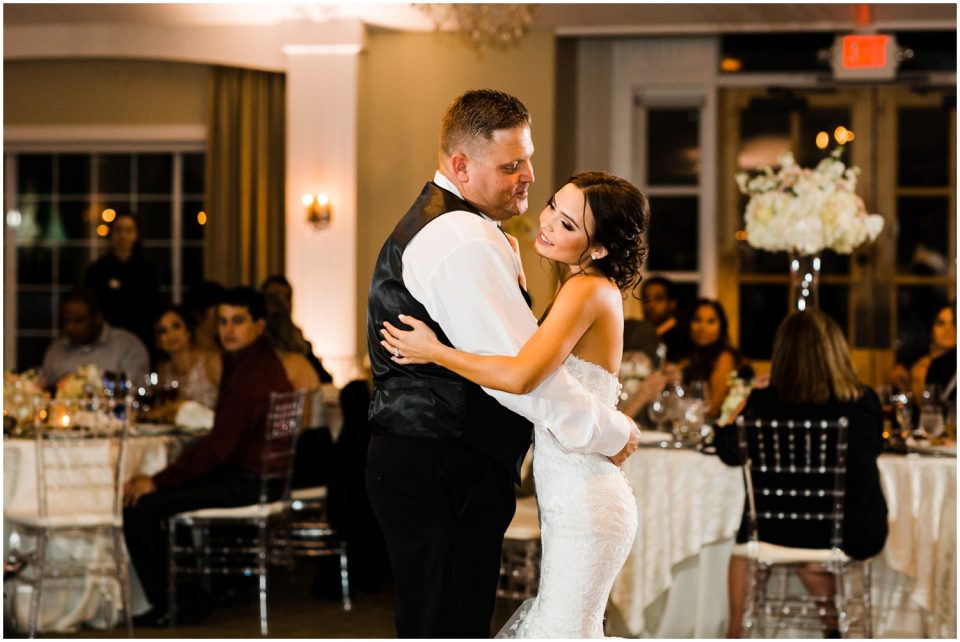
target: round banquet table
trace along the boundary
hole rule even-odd
[[[73,631],[81,625],[102,629],[112,627],[120,618],[120,594],[116,585],[81,578],[45,583],[38,623],[39,631]],[[5,438],[4,443],[3,463],[4,475],[3,497],[5,512],[37,511],[36,444],[32,439]],[[166,466],[190,437],[171,436],[130,436],[127,441],[124,480],[138,474],[154,474]],[[107,559],[111,554],[109,538],[80,535],[64,535],[52,538],[46,552],[50,559]],[[31,587],[13,580],[5,593],[5,608],[16,616],[15,621],[26,623],[29,607]],[[132,565],[130,569],[132,613],[137,614],[150,608]],[[8,556],[12,536],[24,552],[31,550],[33,543],[9,528],[5,519],[4,524],[4,558]]]
[[[611,592],[607,618],[607,634],[626,637],[713,638],[725,636],[727,616],[727,565],[743,509],[744,495],[741,468],[725,466],[717,457],[692,451],[646,447],[637,451],[623,466],[637,499],[639,526],[635,545]],[[956,458],[885,454],[877,460],[889,512],[890,533],[884,550],[873,562],[874,629],[876,637],[956,637]]]

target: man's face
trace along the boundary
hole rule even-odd
[[[110,243],[116,253],[123,255],[129,254],[132,250],[138,238],[138,232],[136,224],[134,220],[128,216],[119,216],[112,225],[110,233]]]
[[[644,318],[656,325],[660,325],[674,315],[676,302],[668,299],[666,288],[659,284],[654,283],[647,286],[644,290],[642,297],[642,305]]]
[[[495,131],[489,142],[476,144],[468,153],[464,169],[458,176],[462,182],[461,186],[462,196],[494,220],[505,220],[525,212],[528,206],[528,189],[535,179],[531,160],[534,150],[529,126]]]
[[[101,312],[93,312],[87,304],[81,301],[68,301],[61,307],[61,321],[64,333],[73,345],[78,346],[88,345],[96,339],[102,330],[103,319]]]
[[[238,351],[250,345],[259,338],[265,327],[265,319],[254,320],[246,306],[236,306],[224,304],[219,304],[217,313],[218,321],[218,331],[220,342],[225,351],[232,352]]]

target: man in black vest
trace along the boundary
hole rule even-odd
[[[534,181],[529,113],[518,99],[494,90],[466,92],[450,104],[441,123],[439,169],[382,247],[374,270],[368,302],[368,347],[376,387],[369,411],[373,432],[368,453],[366,480],[372,508],[384,532],[394,574],[397,628],[399,637],[484,638],[490,635],[503,535],[515,511],[513,483],[519,479],[519,465],[529,446],[532,421],[546,426],[569,451],[602,453],[619,463],[634,451],[639,436],[635,424],[624,415],[604,406],[562,368],[527,396],[484,389],[437,365],[399,366],[380,344],[380,330],[385,319],[399,325],[397,314],[409,314],[428,323],[442,342],[473,353],[516,354],[537,327],[519,283],[519,260],[497,223],[526,211],[529,185]]]

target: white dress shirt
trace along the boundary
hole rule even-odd
[[[522,296],[518,285],[519,261],[496,221],[465,211],[455,211],[443,215],[428,223],[406,246],[402,259],[404,285],[425,308],[457,349],[476,354],[515,356],[537,329],[537,322]],[[623,414],[606,406],[586,389],[561,366],[529,394],[520,395],[484,388],[487,393],[508,409],[549,430],[567,450],[583,453],[598,453],[612,457],[624,447],[632,429],[631,421]],[[453,184],[438,171],[433,180],[438,186],[460,196]]]

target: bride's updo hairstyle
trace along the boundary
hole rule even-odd
[[[589,257],[591,245],[598,244],[607,249],[607,255],[593,262],[594,266],[615,283],[621,291],[634,290],[641,279],[639,271],[647,255],[647,247],[643,236],[649,220],[649,202],[646,196],[631,183],[619,177],[603,172],[589,171],[571,177],[566,182],[574,185],[582,191],[594,217],[595,227],[593,237],[585,230],[589,247],[581,258],[581,264]]]

